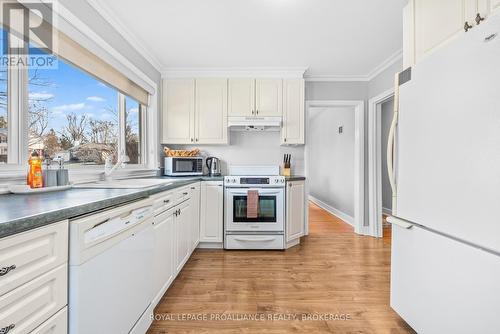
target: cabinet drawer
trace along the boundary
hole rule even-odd
[[[16,288],[50,270],[66,262],[68,257],[68,222],[64,221],[34,230],[0,239],[0,265],[2,268],[0,275],[0,296]]]
[[[175,204],[178,204],[190,198],[191,194],[190,186],[186,186],[188,187],[184,187],[176,192],[175,195]]]
[[[38,327],[33,331],[29,334],[67,334],[67,321],[68,317],[67,312],[67,306],[62,309],[53,316]]]
[[[226,243],[225,248],[228,249],[284,249],[284,235],[226,235]]]
[[[170,192],[161,193],[153,197],[154,202],[153,207],[154,205],[154,211],[155,215],[157,215],[169,209],[175,205],[175,192],[170,191]]]
[[[66,263],[31,281],[0,297],[0,329],[8,327],[13,328],[12,333],[19,334],[29,333],[48,319],[67,304],[67,274],[68,268]]]

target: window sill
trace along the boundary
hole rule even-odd
[[[75,184],[89,182],[98,181],[103,178],[103,167],[94,166],[90,168],[74,168],[69,170],[70,181]],[[142,165],[135,167],[127,167],[121,170],[117,170],[113,173],[113,177],[117,179],[145,177],[149,177],[158,175],[158,169],[149,169]],[[26,182],[26,171],[20,167],[15,169],[13,165],[12,168],[6,169],[0,168],[0,188],[4,187],[9,184],[20,184]]]

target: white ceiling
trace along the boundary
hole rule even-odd
[[[140,0],[107,0],[99,2],[100,8],[117,27],[133,41],[147,49],[148,57],[163,70],[173,68],[229,68],[308,67],[307,76],[366,76],[372,74],[384,63],[400,54],[402,46],[402,9],[408,0]]]

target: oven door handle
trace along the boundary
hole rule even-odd
[[[281,190],[259,189],[248,188],[243,191],[241,190],[235,191],[233,190],[229,191],[229,194],[234,195],[247,195],[249,190],[253,190],[258,191],[259,195],[272,195],[274,194],[279,195],[283,193],[283,191]]]
[[[276,237],[263,236],[254,236],[250,237],[246,236],[247,237],[235,237],[236,242],[237,241],[246,242],[268,242],[275,241],[276,239]]]

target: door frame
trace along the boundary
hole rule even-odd
[[[364,126],[365,104],[363,100],[311,100],[306,101],[305,118],[306,131],[305,135],[308,139],[309,130],[308,117],[311,108],[347,107],[354,107],[355,113],[355,137],[354,160],[354,219],[352,223],[355,233],[365,235],[369,233],[369,226],[365,226],[364,211],[365,202],[364,189]],[[308,144],[309,140],[306,140],[305,149],[305,174],[309,178],[309,149]],[[308,218],[306,221],[306,235],[308,232]],[[305,193],[309,194],[308,186]]]
[[[381,141],[381,105],[394,97],[395,91],[393,87],[370,99],[368,107],[368,206],[369,234],[376,237],[383,237],[382,216],[383,211],[382,204],[382,172],[382,162]]]

